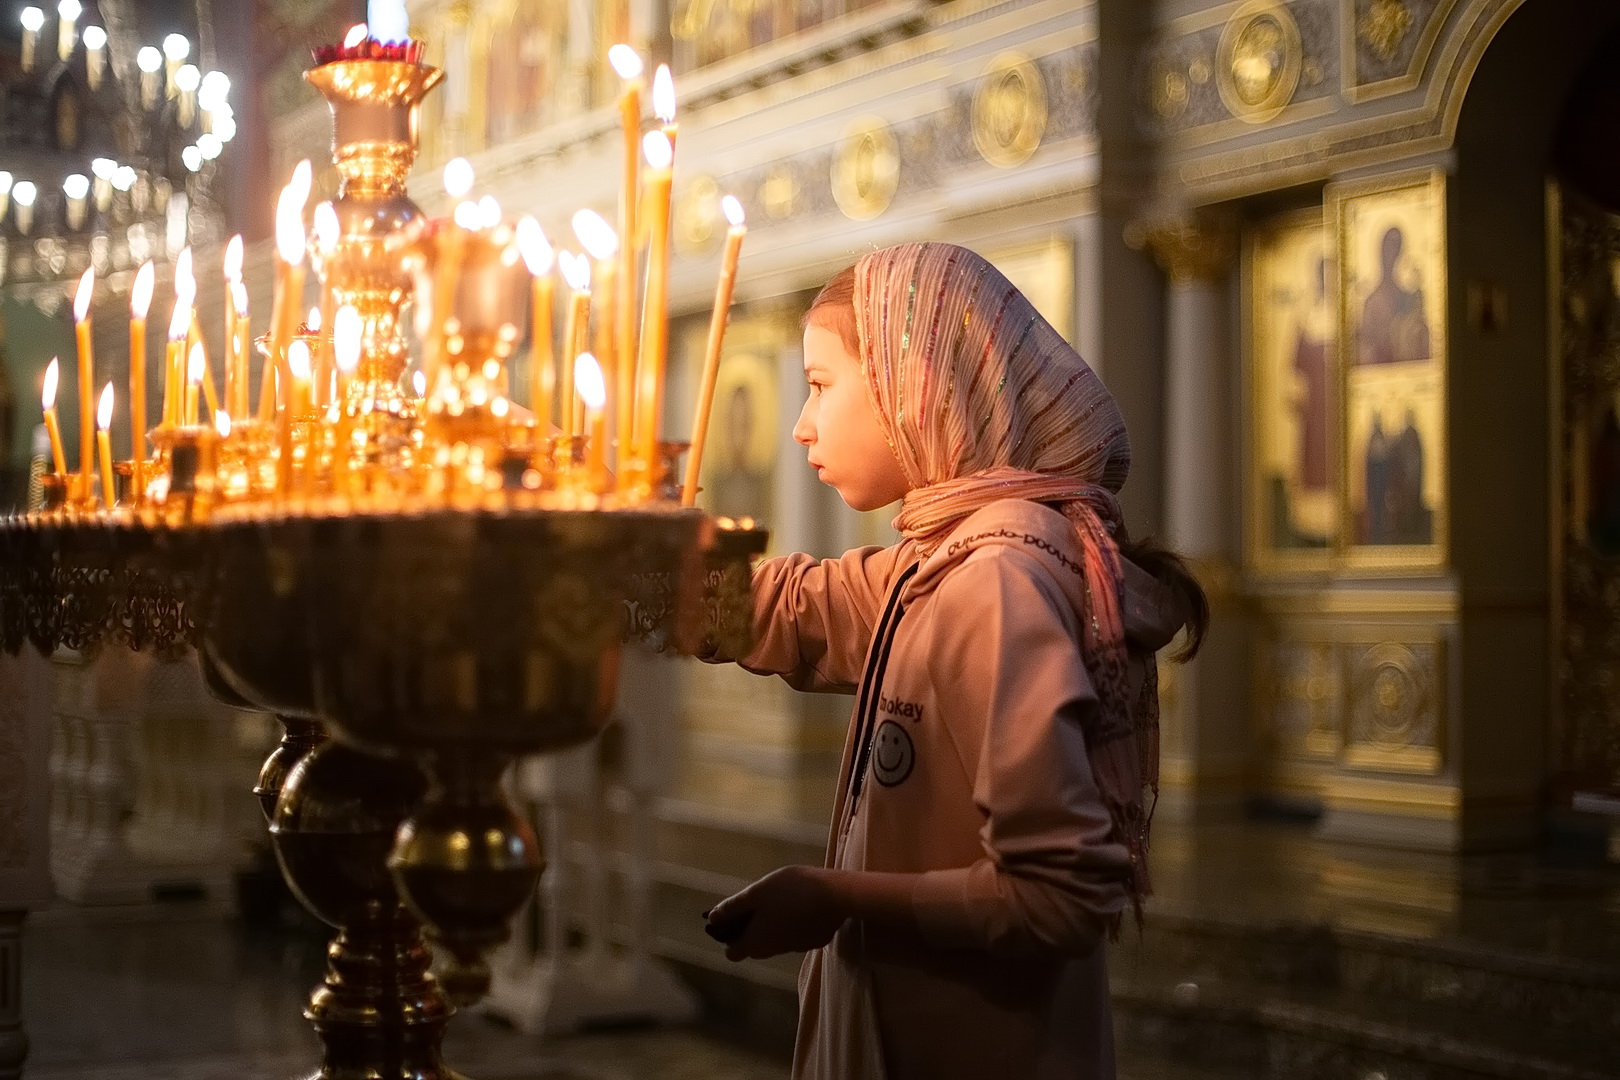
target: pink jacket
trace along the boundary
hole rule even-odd
[[[919,874],[913,897],[915,933],[885,933],[851,921],[827,947],[807,955],[800,976],[800,1021],[794,1077],[818,1080],[943,1080],[992,1077],[1103,1080],[1114,1077],[1112,1031],[1103,938],[1124,905],[1128,858],[1124,846],[1110,841],[1110,821],[1093,781],[1078,717],[1095,702],[1078,647],[1085,588],[1078,543],[1066,518],[1041,504],[1007,499],[972,514],[919,567],[912,543],[857,550],[823,562],[798,554],[764,562],[753,575],[755,648],[738,662],[751,671],[780,675],[798,689],[860,693],[845,747],[828,866]],[[1183,621],[1168,592],[1144,572],[1130,565],[1125,620],[1135,658],[1165,646]]]

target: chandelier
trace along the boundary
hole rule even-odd
[[[52,14],[35,5],[23,9],[21,63],[17,76],[0,90],[0,132],[0,286],[50,312],[56,311],[73,279],[88,269],[123,284],[128,273],[147,261],[170,263],[189,245],[218,240],[218,213],[209,189],[223,151],[236,134],[229,79],[222,71],[203,71],[193,62],[194,44],[178,32],[138,50],[130,79],[119,78],[106,28],[88,19],[81,0],[60,0]]]

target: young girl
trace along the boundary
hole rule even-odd
[[[1115,495],[1128,474],[1129,447],[1120,410],[1094,373],[1001,274],[976,254],[954,245],[925,242],[875,251],[829,283],[807,313],[804,343],[809,397],[794,432],[822,481],[863,512],[903,499],[899,544],[818,562],[802,554],[766,561],[753,576],[755,647],[737,662],[806,690],[859,692],[846,745],[826,866],[781,868],[714,907],[707,927],[734,960],[804,950],[794,1077],[818,1080],[951,1080],[955,1078],[1112,1078],[1113,1047],[1103,940],[1148,892],[1145,856],[1158,753],[1155,655],[1185,625],[1190,656],[1208,620],[1204,594],[1173,556],[1126,542]]]

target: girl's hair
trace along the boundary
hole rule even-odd
[[[855,266],[851,265],[832,277],[815,297],[802,320],[803,328],[813,324],[838,333],[847,351],[859,361],[860,348],[854,301],[855,287]]]
[[[1119,545],[1121,555],[1149,573],[1181,601],[1187,614],[1184,643],[1172,658],[1178,662],[1188,661],[1196,655],[1202,644],[1211,618],[1207,594],[1180,556],[1165,548],[1151,537],[1136,541],[1125,539]],[[815,297],[802,320],[803,326],[816,325],[838,333],[848,352],[859,359],[860,349],[855,309],[855,269],[853,265],[833,276]]]

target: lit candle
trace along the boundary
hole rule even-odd
[[[606,437],[605,407],[606,403],[606,386],[600,366],[590,352],[582,352],[574,362],[575,375],[574,381],[585,412],[585,433],[587,437],[587,451],[586,470],[587,482],[591,490],[599,493],[605,490],[607,474],[605,453]]]
[[[282,192],[276,214],[277,277],[271,338],[270,357],[289,396],[288,406],[280,411],[277,431],[278,439],[277,490],[284,495],[290,490],[292,475],[292,414],[290,395],[291,371],[287,368],[289,345],[293,337],[297,315],[302,305],[306,235],[302,214],[311,185],[311,166],[306,158],[295,170],[293,180]]]
[[[565,321],[563,344],[562,383],[559,396],[562,414],[560,418],[562,435],[570,437],[576,433],[576,413],[574,389],[574,360],[582,350],[581,338],[588,321],[590,306],[590,263],[583,255],[577,256],[565,251],[560,254],[559,259],[563,274],[571,290],[570,301]]]
[[[80,473],[81,497],[89,498],[92,489],[93,461],[93,357],[89,311],[95,280],[94,268],[84,271],[77,289],[74,305],[74,316],[78,356],[80,420]]]
[[[146,400],[146,321],[155,285],[155,269],[152,261],[147,261],[137,274],[131,295],[130,352],[130,404],[132,465],[131,470],[132,497],[138,502],[145,490],[144,475],[147,419]]]
[[[615,45],[609,52],[609,60],[624,81],[620,98],[622,137],[622,169],[618,226],[618,234],[621,239],[616,312],[617,360],[616,364],[617,432],[620,448],[621,466],[630,449],[634,414],[634,382],[636,358],[635,313],[637,271],[639,170],[641,147],[641,59],[629,45]]]
[[[332,262],[341,239],[341,227],[333,203],[324,201],[315,207],[312,219],[315,247],[320,261],[316,268],[321,280],[319,324],[311,324],[312,329],[332,326],[336,305],[336,298],[333,289],[333,276]],[[316,389],[324,388],[332,368],[332,341],[329,334],[321,339],[316,359]]]
[[[168,330],[166,356],[163,413],[163,425],[172,427],[180,425],[183,409],[184,387],[183,382],[185,354],[185,343],[190,323],[190,296],[182,291],[183,280],[176,277],[177,296]]]
[[[656,483],[651,471],[655,468],[668,344],[667,316],[670,230],[670,202],[673,154],[668,138],[661,132],[650,132],[644,141],[649,167],[645,188],[645,212],[650,214],[647,292],[644,302],[636,418],[637,459],[645,470],[646,483]]]
[[[291,379],[287,410],[296,419],[301,419],[309,412],[312,369],[312,356],[308,345],[303,339],[295,339],[287,348],[287,369]]]
[[[310,405],[314,407],[320,404],[321,388],[326,385],[330,368],[326,358],[327,346],[330,342],[330,335],[321,335],[321,330],[330,323],[331,314],[324,312],[325,298],[322,306],[310,308],[305,320],[305,328],[316,340],[311,352],[311,386]]]
[[[203,393],[206,411],[203,415],[204,420],[221,410],[220,402],[206,354],[205,344],[199,336],[191,347],[191,356],[195,360],[200,357],[201,369],[198,377]]]
[[[530,370],[530,407],[536,418],[537,438],[547,437],[553,418],[552,396],[555,372],[553,325],[554,286],[552,272],[555,257],[554,252],[538,222],[531,216],[519,221],[516,232],[520,253],[532,277],[531,313],[532,317]]]
[[[678,125],[676,121],[676,96],[670,69],[667,64],[659,64],[655,74],[652,93],[653,111],[661,122],[663,132],[670,142],[673,153],[678,133]]]
[[[357,308],[351,305],[345,305],[338,309],[334,317],[333,338],[334,356],[338,386],[332,406],[337,412],[337,426],[334,445],[333,476],[334,491],[339,495],[349,496],[350,459],[352,452],[352,423],[347,406],[349,384],[360,360],[363,331],[363,321]]]
[[[252,338],[247,288],[243,282],[237,281],[230,286],[234,311],[233,325],[235,334],[234,355],[236,368],[235,385],[235,396],[228,395],[229,412],[236,417],[248,417],[250,406],[250,393],[249,360]]]
[[[604,367],[604,385],[610,385],[613,377],[615,320],[614,313],[617,300],[614,286],[620,240],[606,220],[594,211],[583,209],[574,215],[572,223],[576,235],[594,262],[592,273],[592,293],[597,298],[596,325],[597,330],[594,345],[594,356],[601,358],[599,365]],[[620,432],[620,441],[628,446],[628,439]]]
[[[97,440],[102,488],[102,503],[110,509],[116,501],[116,490],[113,477],[112,458],[109,432],[114,405],[114,394],[112,382],[107,382],[100,397],[97,419]]]
[[[227,410],[234,410],[237,395],[238,367],[237,351],[238,337],[235,324],[236,310],[234,302],[234,287],[241,282],[244,254],[242,237],[239,233],[228,242],[223,259],[225,353],[224,364],[224,397]]]
[[[48,431],[55,473],[59,476],[65,477],[67,473],[64,450],[55,403],[59,379],[59,359],[54,357],[45,371],[41,397],[44,421]]]
[[[31,71],[35,67],[38,36],[43,26],[45,17],[43,10],[34,6],[24,8],[21,14],[21,22],[24,30],[21,54],[21,67],[24,72]]]
[[[722,200],[723,212],[730,223],[712,312],[692,430],[692,439],[681,496],[682,506],[691,506],[695,504],[701,462],[706,440],[725,330],[732,298],[740,250],[746,230],[743,208],[735,196],[727,195]]]
[[[199,390],[207,372],[206,357],[202,342],[197,342],[191,346],[188,357],[182,426],[188,426],[199,422],[198,410],[199,400]]]

